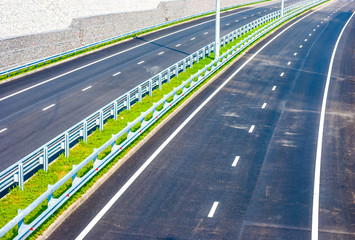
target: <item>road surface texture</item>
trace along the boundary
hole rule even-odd
[[[204,18],[175,26],[115,45],[91,54],[83,56],[32,74],[8,83],[0,85],[0,172],[6,168],[74,125],[83,119],[136,86],[195,51],[214,41],[214,16]],[[268,2],[260,5],[233,10],[221,14],[221,37],[243,25],[278,9],[280,4],[276,2]],[[293,0],[288,0],[287,5],[297,2]]]
[[[295,23],[290,29],[284,27],[255,47],[243,58],[233,65],[195,98],[166,124],[92,195],[69,216],[51,235],[50,239],[142,239],[311,239],[313,196],[318,135],[322,102],[330,61],[335,44],[343,28],[352,15],[355,8],[355,2],[338,0],[330,2],[302,19],[293,20],[288,26]],[[355,81],[354,55],[355,43],[354,27],[355,18],[352,18],[339,43],[333,67],[325,118],[320,184],[319,229],[319,239],[355,239],[354,212],[354,175],[355,167],[353,160]],[[151,161],[139,175],[133,175],[147,161]],[[135,180],[125,189],[127,180]],[[278,37],[265,46],[278,33]]]

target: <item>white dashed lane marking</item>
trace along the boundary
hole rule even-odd
[[[282,78],[284,76],[284,72],[283,71],[280,75]]]
[[[161,52],[157,54],[160,55],[164,54],[164,51]]]
[[[218,206],[219,202],[214,202],[210,211],[208,215],[209,218],[212,218],[213,217],[216,210]]]
[[[273,92],[276,88],[276,86],[273,86],[272,90]]]
[[[145,62],[144,60],[137,63],[139,65]]]
[[[116,72],[118,73],[113,74],[113,76],[116,76],[122,73],[120,72]]]
[[[290,65],[291,64],[290,60],[287,65]]]
[[[267,104],[268,103],[263,103],[262,107],[260,108],[264,109],[265,109],[265,108]]]
[[[297,54],[297,52],[295,52],[294,55],[295,57]]]
[[[0,133],[4,132],[8,129],[6,128],[4,128],[0,130]]]
[[[203,33],[206,35],[209,33],[207,32]]]
[[[181,44],[177,44],[176,47],[182,46],[181,45]]]
[[[89,86],[83,89],[82,90],[83,92],[93,87],[91,86]]]
[[[300,45],[299,48],[302,48],[303,46],[304,45]]]
[[[255,125],[252,125],[249,130],[248,132],[251,133],[254,131]]]
[[[45,111],[55,106],[55,104],[52,104],[42,109],[42,111]]]
[[[236,156],[232,164],[232,167],[236,167],[240,158],[240,156]]]
[[[192,38],[191,39],[191,40],[195,40],[197,38],[194,37]]]

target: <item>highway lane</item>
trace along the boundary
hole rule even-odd
[[[355,86],[355,21],[354,17],[349,24],[349,31],[345,31],[339,45],[335,58],[329,90],[328,101],[325,118],[324,137],[322,158],[320,194],[320,230],[319,239],[355,239],[355,216],[354,205],[355,197],[354,152],[355,133],[354,128],[355,96],[354,98]]]
[[[330,59],[335,42],[341,30],[355,8],[354,4],[341,1],[335,1],[296,24],[267,46],[236,75],[202,108],[155,158],[151,163],[113,205],[87,235],[86,239],[274,239],[310,239],[314,169],[319,119],[324,87]],[[263,45],[259,45],[240,61],[235,64],[207,88],[164,126],[88,199],[56,229],[49,239],[74,239],[89,223],[132,175],[199,106],[254,53]],[[337,154],[351,147],[351,142],[339,140],[337,128],[328,127],[334,141],[341,141],[342,145],[336,144],[340,149],[336,151],[338,161],[333,161],[332,156],[324,156],[329,163],[322,167],[324,184],[321,199],[320,232],[332,231],[332,238],[324,234],[321,239],[351,239],[353,235],[350,194],[355,185],[342,184],[342,190],[338,190],[338,183],[332,178],[325,179],[323,175],[329,176],[326,171],[335,171],[341,167],[347,175],[354,170],[349,153],[346,170],[341,163],[342,157]],[[345,50],[353,46],[353,40],[347,40],[339,47],[338,57],[341,61],[338,73],[339,84],[347,84],[347,91],[343,88],[330,94],[338,110],[343,104],[342,99],[348,99],[349,107],[353,107],[353,66],[348,62],[354,58],[351,52]],[[323,209],[331,209],[335,202],[340,210],[340,214],[333,215]],[[344,35],[351,39],[353,29],[349,28]],[[339,191],[339,199],[332,197],[334,191]],[[338,98],[345,90],[347,98]],[[219,202],[215,210],[211,211],[215,202]],[[341,229],[348,235],[340,234]],[[349,71],[343,72],[344,66]],[[337,8],[342,9],[333,14]],[[334,146],[331,141],[328,146]]]
[[[0,129],[7,129],[0,133],[0,153],[1,169],[4,169],[95,111],[143,81],[203,46],[213,41],[214,35],[214,28],[213,17],[203,19],[180,25],[114,46],[92,54],[87,55],[33,74],[0,86],[0,99],[6,97],[11,94],[45,80],[72,70],[79,67],[121,51],[125,51],[145,41],[149,41],[149,43],[77,71],[9,98],[0,101]],[[227,33],[275,9],[279,3],[267,3],[266,7],[250,8],[231,11],[222,15],[222,35]],[[166,37],[162,37],[180,29],[184,31]],[[122,73],[114,76],[118,72]],[[186,27],[192,27],[185,30]]]

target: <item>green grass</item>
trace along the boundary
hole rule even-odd
[[[92,153],[93,149],[101,146],[111,138],[112,134],[116,134],[139,116],[153,105],[153,103],[158,101],[180,84],[212,61],[214,57],[212,53],[211,56],[194,64],[192,68],[187,68],[186,71],[171,79],[170,83],[163,84],[161,90],[157,89],[154,91],[151,97],[147,96],[142,99],[142,102],[138,102],[133,105],[129,111],[125,110],[120,113],[117,121],[111,119],[107,121],[103,131],[97,130],[89,136],[87,143],[80,141],[75,148],[70,149],[70,155],[67,159],[63,154],[59,158],[49,166],[49,170],[46,172],[42,170],[38,171],[35,175],[26,182],[24,191],[20,191],[18,187],[13,188],[8,195],[0,200],[0,228],[17,215],[17,209],[24,209],[31,203],[47,190],[48,184],[54,184],[72,169],[73,164],[78,164],[84,159]],[[182,102],[172,108],[168,112],[116,157],[81,189],[68,200],[59,210],[31,235],[31,238],[35,238],[45,230],[54,220],[89,188],[105,173],[116,163],[134,146],[142,139],[160,122]],[[30,214],[25,219],[25,223],[29,223],[47,208],[47,201],[45,201]],[[54,193],[54,197],[58,197],[71,187],[71,180],[70,180]],[[17,227],[15,227],[1,239],[12,239],[17,233]],[[78,177],[82,176],[92,168],[93,160],[78,173]],[[99,159],[103,159],[111,151],[109,147],[99,155]],[[230,42],[220,49],[222,52],[234,45]],[[115,142],[118,144],[124,141],[127,137],[126,134]],[[131,130],[136,131],[141,123],[137,123]],[[153,114],[149,114],[146,118],[146,120],[151,118]],[[203,85],[201,83],[193,92]],[[181,89],[176,94],[182,94]],[[238,41],[233,41],[235,46]],[[217,74],[221,69],[213,74]]]
[[[88,49],[81,50],[76,52],[77,53],[72,53],[68,56],[58,57],[53,60],[38,64],[38,66],[32,66],[28,69],[21,69],[17,71],[10,72],[10,75],[6,74],[0,75],[0,81],[5,80],[12,77],[17,76],[30,71],[61,61],[65,59],[85,53],[108,45],[114,44],[127,39],[135,37],[139,35],[145,34],[149,32],[157,30],[177,24],[188,21],[198,18],[214,14],[213,11],[212,13],[204,14],[178,21],[175,23],[168,23],[158,27],[156,27],[132,34],[125,36],[112,40],[111,40],[100,45],[95,45],[95,47],[90,47],[88,51]],[[246,4],[239,6],[231,7],[224,10],[222,11],[226,11],[235,9],[264,2],[270,1],[272,0],[263,0],[254,3]]]

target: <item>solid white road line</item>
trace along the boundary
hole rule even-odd
[[[145,62],[144,60],[141,61],[137,63],[139,65]]]
[[[212,218],[213,217],[216,210],[218,206],[219,202],[214,202],[208,215],[209,218]]]
[[[0,130],[0,133],[4,132],[8,129],[6,128],[4,128]]]
[[[318,240],[319,222],[319,204],[320,182],[321,161],[322,155],[322,151],[323,133],[324,129],[325,113],[327,101],[327,98],[332,70],[334,60],[338,45],[345,29],[355,13],[355,11],[348,20],[339,35],[333,50],[328,71],[324,92],[322,104],[320,119],[318,135],[317,148],[315,168],[313,198],[312,222],[312,240]]]
[[[113,74],[113,76],[116,76],[122,73],[120,72],[116,72],[118,73]]]
[[[82,90],[83,92],[93,87],[91,86],[89,86],[83,89]]]
[[[272,90],[273,92],[276,88],[276,86],[273,86]]]
[[[160,55],[164,54],[164,51],[161,52],[157,54]]]
[[[283,71],[280,75],[282,78],[284,76],[284,72]]]
[[[220,90],[234,78],[236,74],[237,74],[252,60],[265,48],[282,34],[286,31],[305,18],[311,15],[321,9],[322,7],[304,16],[287,27],[270,40],[257,51],[248,59],[229,77],[211,94],[209,96],[184,122],[165,140],[162,144],[132,176],[114,196],[109,201],[83,230],[78,236],[75,240],[82,240],[91,230],[104,215],[113,205],[130,186],[163,149],[169,144],[172,140],[191,120]],[[328,6],[327,4],[323,7]]]
[[[55,106],[55,104],[52,104],[42,109],[42,111],[45,111]]]
[[[265,108],[267,104],[268,103],[263,103],[262,107],[260,108],[264,109],[265,109]]]
[[[80,67],[54,77],[46,80],[39,83],[6,96],[2,98],[0,98],[0,101],[2,101],[34,88],[62,77],[72,73],[90,66],[103,61],[134,49],[139,47],[156,41],[175,34],[195,27],[211,22],[215,21],[215,19],[212,19],[207,21],[182,29],[176,31],[165,35],[143,43],[119,52],[113,54],[98,60],[82,66]],[[249,9],[232,14],[231,14],[221,17],[221,19],[235,15],[237,15],[241,13],[254,10],[259,8],[254,8],[255,9]],[[258,7],[260,8],[264,6],[262,6]]]
[[[236,167],[240,158],[240,156],[236,156],[232,164],[232,167]]]
[[[182,46],[181,45],[181,44],[177,44],[176,47]]]
[[[252,125],[249,130],[249,131],[247,132],[252,133],[255,127],[255,125]]]

